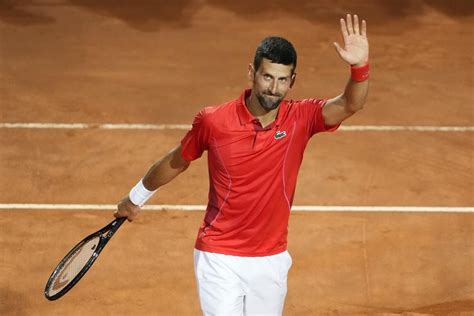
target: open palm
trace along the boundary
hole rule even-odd
[[[346,18],[347,22],[343,19],[340,20],[341,27],[344,43],[344,47],[341,47],[336,41],[334,44],[338,53],[343,60],[352,65],[362,65],[368,61],[369,51],[369,47],[366,32],[366,23],[363,19],[359,29],[359,20],[356,14],[353,19],[349,13]]]

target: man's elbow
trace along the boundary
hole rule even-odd
[[[181,146],[177,146],[171,153],[171,157],[170,164],[171,168],[176,170],[180,173],[185,171],[189,166],[191,162],[187,160],[184,159],[181,154]]]
[[[180,173],[184,172],[189,167],[191,163],[192,162],[183,159],[179,167],[180,167]]]
[[[357,102],[351,103],[346,106],[347,111],[351,114],[354,114],[359,111],[363,109],[365,104],[365,101],[361,102]]]

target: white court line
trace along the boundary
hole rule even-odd
[[[125,129],[132,130],[185,130],[189,129],[192,125],[182,124],[112,124],[108,124],[68,123],[0,123],[0,128],[11,129],[96,129],[119,130]]]
[[[188,124],[107,124],[69,123],[0,123],[0,128],[9,129],[93,129],[116,130],[187,130],[192,126]],[[341,131],[404,131],[427,132],[474,132],[474,126],[408,126],[386,125],[349,125],[347,126],[342,126],[338,129]]]
[[[474,212],[474,207],[424,206],[332,206],[310,205],[292,206],[292,211],[313,212],[323,212],[327,211],[346,212],[462,212],[469,213]],[[117,205],[111,204],[0,204],[0,210],[115,210]],[[204,211],[207,205],[175,205],[163,204],[161,205],[147,205],[143,207],[144,210],[155,211],[173,210],[190,211]]]

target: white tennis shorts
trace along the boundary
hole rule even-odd
[[[278,316],[282,315],[287,289],[287,276],[292,263],[291,255],[286,251],[276,255],[260,257],[247,257],[226,255],[207,252],[194,249],[194,265],[201,308],[205,316]]]

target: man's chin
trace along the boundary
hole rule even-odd
[[[280,103],[281,102],[279,102],[269,105],[268,104],[263,107],[267,110],[273,110],[277,108],[278,108],[278,107]]]
[[[260,105],[265,109],[269,111],[278,108],[279,104],[281,103],[282,99],[272,100],[267,99],[269,98],[262,97],[257,99],[259,99],[259,101]]]

